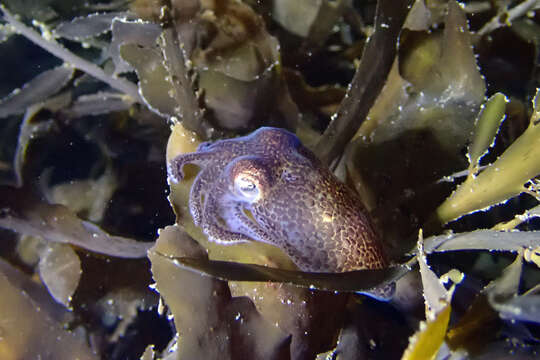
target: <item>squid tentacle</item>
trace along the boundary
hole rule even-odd
[[[197,175],[191,187],[188,205],[193,221],[196,226],[200,226],[202,220],[203,210],[203,197],[206,198],[207,197],[207,193],[204,189],[207,184],[207,176],[208,170],[202,169]]]
[[[262,228],[259,223],[252,219],[244,212],[244,206],[240,203],[236,203],[233,209],[233,214],[236,219],[239,220],[242,226],[243,230],[251,235],[250,237],[259,241],[271,244],[276,246],[276,241],[269,236],[267,231]]]
[[[205,201],[202,220],[203,224],[203,232],[208,236],[209,240],[218,243],[228,245],[252,241],[252,238],[239,232],[230,231],[216,221],[216,215],[218,212],[218,206],[214,196],[206,196]]]
[[[194,164],[201,167],[204,167],[215,161],[216,154],[212,152],[202,152],[198,153],[188,153],[179,155],[172,160],[168,165],[168,174],[171,179],[175,182],[181,181],[184,177],[183,166],[187,164]]]

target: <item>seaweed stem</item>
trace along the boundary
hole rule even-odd
[[[193,81],[190,76],[185,54],[182,46],[179,41],[179,36],[176,30],[171,13],[170,1],[162,1],[166,4],[161,7],[161,18],[163,31],[160,37],[161,44],[161,48],[164,60],[163,64],[169,73],[169,80],[174,90],[174,97],[178,105],[183,125],[189,130],[196,132],[203,140],[207,140],[211,135],[209,132],[210,128],[204,123],[204,110],[199,105],[198,99],[192,86]]]
[[[531,218],[540,217],[540,205],[538,205],[531,209],[527,210],[523,213],[515,216],[512,220],[506,222],[502,222],[497,224],[491,228],[491,230],[500,231],[510,231],[515,229],[519,225],[531,219]]]
[[[499,13],[495,16],[479,30],[476,34],[478,38],[488,33],[493,31],[502,26],[508,26],[511,22],[517,18],[521,17],[529,11],[540,7],[540,0],[527,0],[517,5],[510,10]],[[504,20],[501,22],[502,18]]]
[[[140,96],[136,85],[126,80],[108,75],[102,68],[74,54],[65,48],[59,43],[54,40],[45,39],[42,35],[24,24],[15,18],[4,6],[0,4],[0,10],[5,21],[9,23],[17,32],[31,41],[35,44],[74,67],[106,83],[113,88],[118,90],[128,95],[141,104],[142,100]]]
[[[383,87],[397,52],[397,40],[401,29],[412,3],[412,0],[402,1],[380,0],[377,4],[375,23],[375,32],[368,42],[363,53],[360,64],[345,96],[332,120],[315,147],[315,152],[322,162],[328,165],[343,152],[345,148],[362,124]]]

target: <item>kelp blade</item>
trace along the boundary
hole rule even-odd
[[[389,285],[401,277],[411,269],[403,265],[383,269],[367,270],[359,270],[342,273],[320,273],[295,271],[272,268],[259,265],[185,257],[172,257],[159,253],[159,255],[169,258],[178,266],[204,275],[218,278],[222,280],[231,281],[274,282],[281,282],[314,289],[330,291],[361,292]]]

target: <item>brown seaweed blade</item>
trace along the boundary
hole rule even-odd
[[[24,234],[41,237],[48,241],[71,244],[94,252],[122,258],[140,258],[145,256],[152,244],[140,242],[127,238],[110,235],[91,222],[81,220],[65,206],[54,204],[49,204],[37,198],[30,190],[25,188],[19,189],[3,185],[0,189],[0,226]]]
[[[169,226],[161,230],[154,248],[149,251],[148,256],[152,264],[152,272],[156,288],[172,313],[178,334],[175,349],[167,358],[176,359],[242,359],[247,358],[277,360],[290,360],[291,336],[260,315],[251,299],[243,296],[238,297],[232,296],[227,283],[214,278],[204,277],[176,266],[166,257],[157,255],[165,253],[174,256],[206,257],[205,251],[177,226]]]
[[[46,299],[37,299],[28,294],[12,277],[15,271],[5,274],[3,268],[0,272],[0,285],[2,292],[0,299],[0,313],[2,328],[2,340],[0,344],[0,359],[26,359],[43,358],[64,360],[71,359],[92,360],[99,358],[89,347],[81,333],[67,331],[63,328],[63,324],[48,313]],[[6,268],[5,263],[1,267]]]
[[[342,273],[315,273],[287,270],[252,264],[248,264],[226,261],[219,261],[200,258],[186,257],[174,257],[156,251],[156,255],[166,257],[182,268],[204,275],[228,281],[273,282],[282,282],[304,287],[315,289],[333,291],[360,292],[387,285],[397,280],[410,271],[416,262],[415,258],[404,264],[385,269],[367,270],[360,270]],[[480,250],[489,251],[494,250],[514,252],[523,247],[538,245],[538,235],[531,233],[512,233],[483,230],[469,233],[432,237],[425,240],[427,253],[468,250]],[[508,246],[503,246],[500,242],[505,242]],[[499,237],[501,241],[497,241]]]
[[[411,269],[406,266],[398,266],[385,269],[367,270],[360,270],[342,273],[324,273],[304,272],[271,268],[265,266],[224,261],[218,261],[199,258],[185,257],[173,257],[160,253],[155,254],[166,257],[173,261],[179,267],[204,275],[218,278],[222,280],[233,281],[274,282],[281,282],[309,288],[330,291],[361,292],[370,290],[376,287],[388,285],[402,276]]]
[[[402,1],[382,0],[377,3],[377,11],[375,23],[375,32],[367,44],[358,69],[350,85],[349,90],[341,104],[335,118],[330,124],[316,146],[315,152],[324,163],[329,164],[340,154],[359,128],[371,108],[383,86],[390,70],[397,50],[396,45],[399,33],[404,22],[412,1]]]

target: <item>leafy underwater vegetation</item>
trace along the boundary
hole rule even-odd
[[[0,358],[103,359],[361,359],[365,358],[456,359],[496,357],[536,358],[539,350],[540,288],[539,178],[540,168],[539,21],[539,1],[417,1],[279,0],[267,1],[199,0],[69,1],[51,0],[36,2],[2,0],[0,95],[0,255]],[[278,248],[257,242],[228,246],[210,243],[192,221],[186,204],[196,168],[187,168],[184,182],[168,185],[165,164],[177,154],[194,151],[200,142],[248,133],[261,126],[282,126],[292,131],[363,198],[378,224],[386,250],[395,266],[384,270],[362,270],[341,274],[301,274]],[[355,292],[396,280],[398,289],[392,301],[380,302]]]

